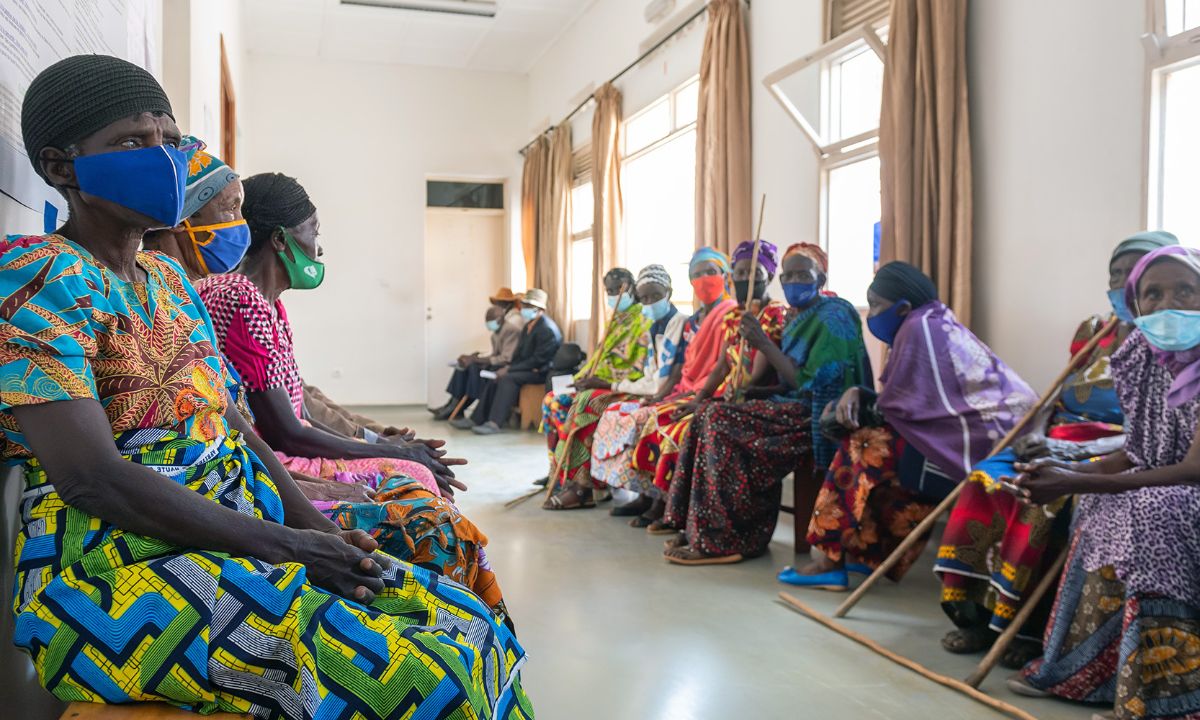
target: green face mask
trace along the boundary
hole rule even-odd
[[[325,267],[322,262],[310,259],[292,235],[287,229],[279,227],[283,233],[285,242],[285,251],[277,251],[277,255],[286,270],[291,288],[301,290],[315,289],[324,281]],[[288,257],[286,250],[290,250],[292,257]]]

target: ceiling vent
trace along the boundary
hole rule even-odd
[[[376,7],[380,8],[483,17],[495,17],[497,9],[497,3],[493,0],[341,0],[341,5]]]

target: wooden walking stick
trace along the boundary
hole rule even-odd
[[[944,500],[909,533],[883,562],[837,609],[833,616],[837,618],[844,617],[861,599],[872,586],[898,563],[907,551],[917,543],[932,527],[942,515],[951,510],[967,481],[966,479],[957,485]],[[1035,406],[995,445],[987,457],[992,457],[1002,451],[1013,441],[1022,434],[1030,421],[1037,416],[1052,402],[1057,400],[1066,379],[1084,361],[1091,355],[1102,339],[1113,331],[1120,321],[1114,317],[1075,355]]]
[[[965,684],[977,688],[992,670],[1019,632],[1035,611],[1038,604],[1045,595],[1056,583],[1067,559],[1068,549],[1064,548],[1043,576],[1031,594],[1022,600],[1023,604],[1021,608],[998,638],[994,642],[992,647],[971,675],[964,680]]]
[[[1037,720],[1034,716],[1014,706],[996,699],[959,680],[938,674],[911,660],[889,650],[867,637],[846,628],[817,612],[796,598],[787,593],[781,592],[778,596],[786,605],[834,631],[864,646],[882,656],[932,681],[957,691],[986,706],[1019,720]]]
[[[572,429],[565,440],[561,462],[556,453],[551,465],[551,471],[548,477],[545,493],[545,501],[549,501],[557,487],[558,482],[557,476],[561,469],[561,464],[569,459],[569,453],[575,437],[575,429]],[[607,322],[604,336],[597,344],[597,350],[589,360],[584,369],[584,377],[589,378],[593,376],[598,365],[600,356],[599,348],[603,346],[603,341],[613,332],[619,312],[615,307]],[[511,508],[520,504],[542,491],[538,488],[520,496],[506,503],[505,508]],[[630,288],[623,281],[618,299],[626,292],[632,292],[634,288]]]
[[[748,289],[743,312],[750,312],[755,290],[761,243],[762,226],[765,213],[765,204],[766,196],[764,192],[760,202],[760,212],[752,252]],[[732,397],[735,402],[740,401],[742,396],[742,368],[747,350],[747,344],[744,338],[739,340],[738,367],[734,368],[734,374],[731,380]],[[747,373],[751,373],[754,369],[752,364]]]

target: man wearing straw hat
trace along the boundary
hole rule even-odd
[[[520,311],[525,323],[511,363],[496,372],[496,382],[485,387],[472,415],[452,421],[451,425],[459,429],[470,429],[478,435],[497,434],[507,422],[513,407],[518,401],[521,385],[545,383],[547,371],[562,341],[562,332],[545,311],[548,297],[544,289],[532,288],[519,297]]]

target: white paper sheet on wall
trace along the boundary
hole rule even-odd
[[[40,71],[64,57],[89,53],[114,55],[128,59],[161,76],[156,60],[160,30],[155,5],[162,0],[5,0],[0,6],[0,191],[40,214],[48,200],[65,216],[65,201],[33,171],[25,152],[20,129],[21,103],[28,85]]]

